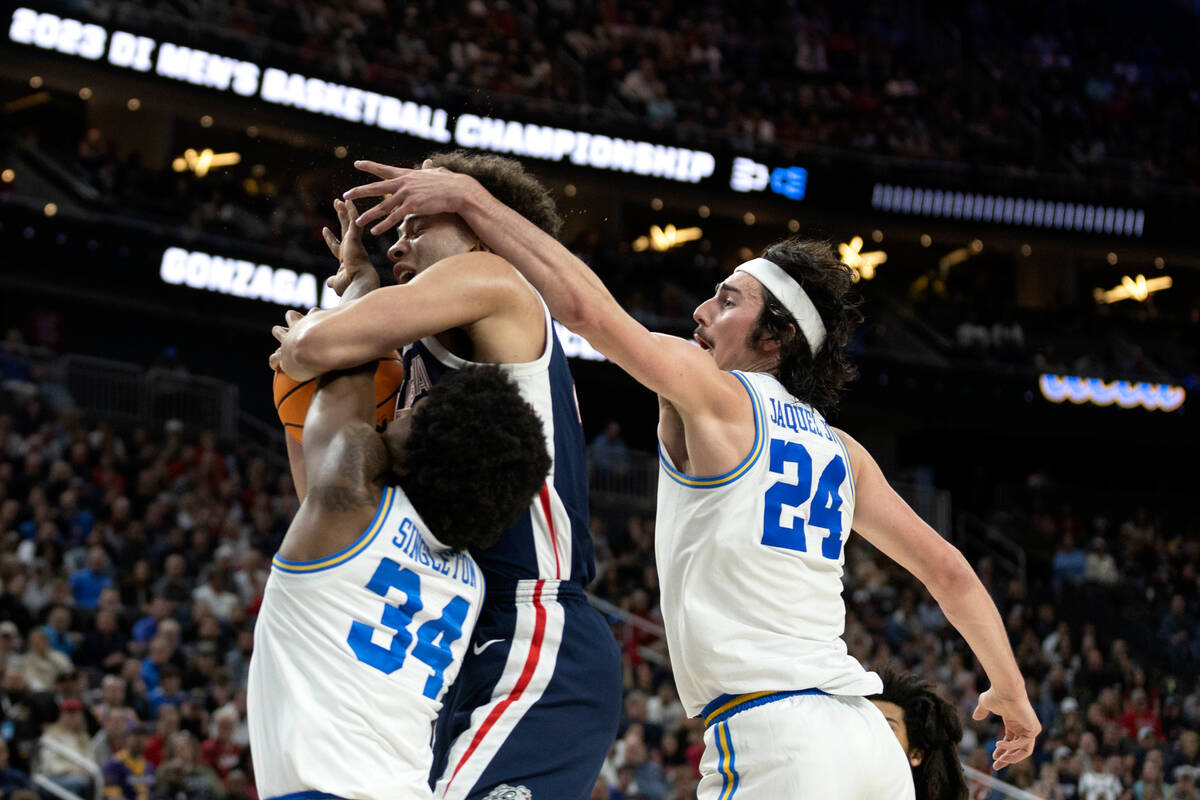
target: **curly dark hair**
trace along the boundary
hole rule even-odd
[[[781,340],[780,361],[777,370],[778,379],[789,392],[827,417],[837,411],[840,389],[857,375],[844,350],[862,317],[858,309],[861,300],[852,289],[853,271],[837,257],[829,241],[800,236],[794,236],[768,245],[762,257],[776,264],[800,284],[815,305],[826,328],[826,338],[815,356],[795,319],[769,289],[763,288],[764,306],[750,337],[752,344],[765,336]]]
[[[404,448],[400,485],[436,538],[454,549],[490,547],[529,504],[546,479],[551,464],[541,421],[514,384],[497,366],[459,369],[436,384],[414,411],[409,435]]]
[[[921,763],[913,768],[916,800],[967,800],[969,790],[957,752],[962,735],[962,727],[954,707],[934,692],[928,684],[913,675],[898,675],[889,671],[883,674],[884,692],[869,699],[894,703],[903,710],[910,752],[920,751]]]
[[[462,150],[432,154],[428,157],[435,166],[471,176],[499,201],[514,210],[556,239],[564,225],[549,190],[518,161],[491,154],[472,153]]]

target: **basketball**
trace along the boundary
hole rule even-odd
[[[303,425],[311,399],[316,388],[316,378],[301,382],[295,381],[281,371],[276,371],[273,381],[274,404],[280,420],[288,434],[302,444]],[[380,359],[374,378],[376,397],[376,427],[382,433],[394,415],[395,400],[404,376],[404,369],[399,353],[395,350],[391,355]]]

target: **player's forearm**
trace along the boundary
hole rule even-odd
[[[346,290],[341,296],[341,303],[345,304],[357,299],[380,287],[380,282],[378,274],[373,267],[357,272]]]
[[[515,211],[501,203],[481,187],[466,197],[460,213],[479,237],[495,252],[516,267],[544,298],[553,316],[572,330],[583,333],[598,310],[609,304],[616,306],[615,300],[596,274],[562,244]]]
[[[310,402],[304,425],[304,442],[303,449],[306,480],[312,480],[323,459],[322,451],[345,428],[353,423],[368,423],[373,429],[375,418],[374,370],[378,363],[371,361],[350,369],[333,371],[322,375],[318,380],[318,387]]]
[[[334,308],[309,314],[295,324],[280,346],[281,367],[286,374],[295,380],[303,381],[334,370],[349,369],[372,359],[376,359],[393,348],[382,343],[386,333],[384,328],[374,325],[366,313],[356,313],[361,307],[362,298],[345,302]]]
[[[994,690],[1006,696],[1021,697],[1025,695],[1024,683],[1010,645],[1000,614],[984,586],[963,558],[960,567],[944,583],[927,586],[948,620],[962,636],[984,669]]]

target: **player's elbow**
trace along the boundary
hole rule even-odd
[[[977,579],[970,565],[958,549],[947,542],[938,555],[929,561],[923,575],[919,577],[935,599],[951,598],[961,595]]]

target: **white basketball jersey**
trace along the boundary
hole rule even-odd
[[[444,691],[455,680],[476,622],[484,591],[483,577],[470,555],[449,550],[431,534],[401,489],[388,487],[369,529],[349,547],[320,561],[299,562],[275,556],[256,625],[248,688],[248,718],[257,785],[262,800],[302,792],[321,792],[323,796],[388,800],[433,797],[427,784],[432,759],[431,734]]]
[[[679,695],[689,715],[695,715],[716,698],[753,692],[817,689],[836,695],[867,695],[883,691],[880,679],[849,656],[843,639],[845,608],[842,598],[843,544],[850,532],[854,506],[854,483],[848,452],[821,415],[789,393],[769,374],[734,372],[752,398],[755,418],[755,443],[744,461],[725,475],[699,479],[679,472],[661,445],[656,531],[656,552],[663,616]]]

